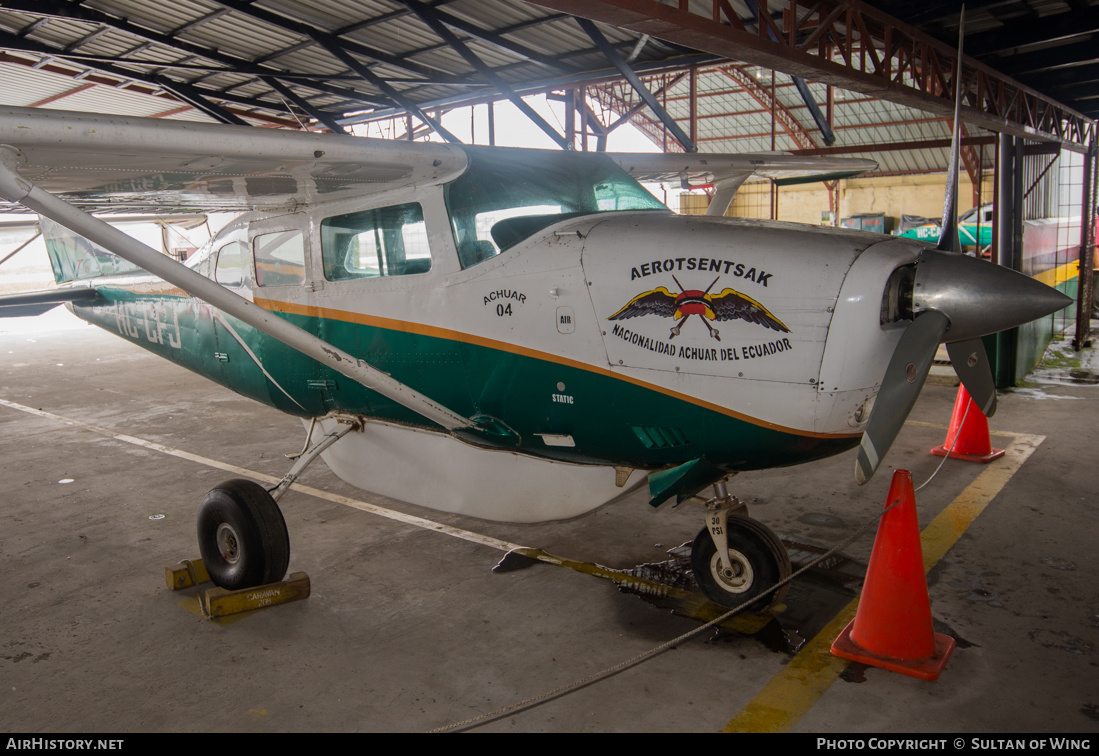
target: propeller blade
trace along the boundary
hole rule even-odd
[[[961,106],[964,89],[963,66],[963,51],[965,16],[965,9],[963,4],[959,21],[957,56],[957,63],[954,73],[955,96],[951,151],[949,157],[947,186],[945,195],[941,231],[937,247],[940,251],[960,252],[960,241],[958,235],[958,224],[957,201],[959,190],[960,139],[961,135]]]
[[[947,317],[934,310],[918,314],[901,338],[891,358],[865,429],[856,462],[856,482],[862,486],[871,478],[894,441],[913,406],[925,381],[938,346],[949,325]]]
[[[996,410],[996,394],[992,369],[983,342],[980,338],[964,341],[947,343],[946,347],[955,371],[974,403],[986,417],[992,417]]]

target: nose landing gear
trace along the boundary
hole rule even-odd
[[[760,596],[746,607],[748,611],[762,612],[779,603],[786,594],[788,584],[764,596],[764,592],[789,576],[793,570],[787,551],[776,534],[761,523],[744,515],[731,515],[732,511],[742,509],[744,505],[734,497],[728,495],[723,482],[715,486],[715,497],[707,502],[707,525],[698,534],[691,549],[691,563],[696,582],[705,596],[721,606],[733,608]]]

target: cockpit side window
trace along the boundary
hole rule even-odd
[[[416,274],[430,272],[432,262],[426,224],[420,203],[406,203],[398,205],[367,210],[324,219],[321,224],[321,244],[325,278],[330,281]]]
[[[238,287],[243,286],[245,245],[240,242],[230,242],[219,249],[214,272],[214,281],[228,287]]]

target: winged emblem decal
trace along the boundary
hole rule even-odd
[[[674,274],[673,277],[681,292],[677,295],[662,286],[635,296],[617,312],[606,319],[611,320],[622,320],[651,314],[673,318],[678,321],[671,330],[670,339],[680,334],[683,324],[693,315],[698,315],[714,339],[720,341],[719,331],[707,322],[739,319],[788,334],[791,330],[759,302],[731,288],[727,288],[714,295],[709,293],[719,279],[715,279],[705,291],[684,289]]]

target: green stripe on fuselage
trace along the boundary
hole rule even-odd
[[[496,418],[520,437],[480,435],[477,442],[563,461],[586,462],[652,469],[702,458],[730,471],[790,465],[836,454],[857,445],[858,436],[818,437],[779,430],[740,419],[661,391],[589,369],[468,341],[308,315],[277,313],[283,317],[464,416]],[[204,304],[184,296],[136,294],[123,286],[98,287],[105,304],[73,307],[81,317],[235,391],[303,418],[339,410],[397,423],[434,427],[419,415],[375,393],[233,318],[222,316],[255,355],[255,361]],[[543,437],[570,437],[575,446],[548,446]]]

